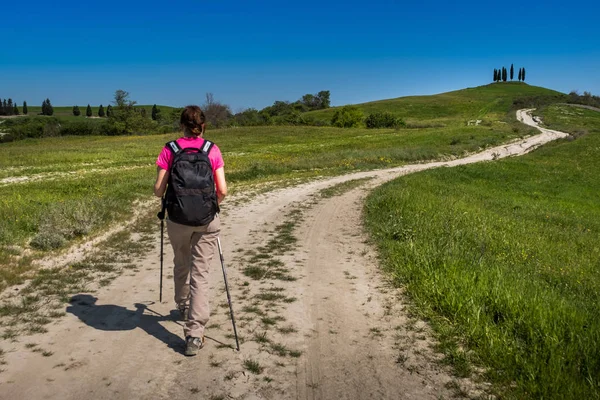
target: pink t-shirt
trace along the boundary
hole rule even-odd
[[[173,152],[165,146],[160,153],[156,162],[156,165],[165,170],[169,171],[173,161]],[[212,166],[213,176],[216,170],[224,166],[224,161],[220,150],[216,144],[214,144],[208,156]],[[205,139],[198,137],[183,137],[176,140],[177,144],[182,148],[201,148],[205,141]]]

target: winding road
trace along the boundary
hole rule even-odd
[[[549,141],[568,135],[539,127],[531,118],[531,110],[518,110],[518,120],[540,130],[540,134],[452,161],[417,164],[382,170],[357,173],[320,180],[259,195],[239,205],[229,204],[224,206],[222,238],[239,333],[242,339],[240,353],[232,349],[233,341],[219,261],[213,261],[211,303],[213,309],[205,347],[197,357],[187,358],[182,355],[183,344],[181,324],[172,318],[172,282],[165,278],[166,301],[157,304],[158,238],[155,251],[138,263],[139,273],[121,275],[111,285],[99,289],[93,296],[82,296],[67,309],[67,315],[49,326],[49,333],[23,339],[6,347],[4,372],[0,373],[0,399],[401,399],[429,399],[450,398],[458,387],[471,394],[479,393],[486,386],[455,378],[436,361],[440,356],[431,349],[433,342],[427,324],[410,316],[402,290],[392,287],[378,269],[375,253],[365,242],[360,216],[364,198],[372,188],[399,176],[432,168],[449,167],[524,154]],[[282,254],[265,254],[275,270],[285,273],[285,280],[269,272],[255,281],[242,274],[253,256],[264,254],[266,245],[276,240],[284,222],[295,224],[296,242]],[[359,187],[333,197],[319,196],[320,191],[340,183],[368,177]],[[34,342],[54,353],[46,358],[25,348],[26,342]],[[165,261],[172,258],[171,248],[166,245]],[[268,297],[266,293],[286,295]]]

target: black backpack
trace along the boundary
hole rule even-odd
[[[208,225],[219,211],[212,167],[208,155],[213,146],[212,142],[206,140],[201,148],[182,148],[174,141],[169,142],[165,145],[173,152],[173,161],[170,171],[165,199],[165,206],[170,220],[177,223],[190,226]]]

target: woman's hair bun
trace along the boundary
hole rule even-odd
[[[185,107],[181,114],[180,121],[181,125],[195,135],[200,136],[204,131],[205,119],[205,115],[203,111],[198,106],[194,105],[190,105]]]

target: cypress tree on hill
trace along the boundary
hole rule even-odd
[[[106,114],[107,118],[108,116],[109,118],[114,116],[112,106],[110,104],[107,107]]]
[[[502,79],[505,83],[507,80],[507,70],[504,66],[503,68],[502,75]]]
[[[16,104],[16,101],[13,109],[13,115],[20,115],[19,110]]]
[[[511,64],[510,71],[510,80],[512,81],[514,78],[514,68],[513,64]]]
[[[157,120],[159,111],[157,108],[156,104],[154,104],[151,111],[151,116],[152,120]]]
[[[23,114],[26,115],[28,114],[27,102],[25,100],[23,103],[22,111],[23,109]]]
[[[522,80],[524,83],[525,79],[525,69],[523,66],[522,71]]]
[[[105,116],[105,112],[102,103],[99,107],[98,111],[98,115],[99,117],[103,117]]]
[[[87,117],[91,117],[92,115],[92,110],[90,105],[88,103],[86,111],[86,115]]]
[[[49,99],[47,99],[43,101],[42,106],[42,115],[50,116],[53,115],[53,108]]]
[[[9,98],[7,104],[5,105],[5,109],[6,115],[10,115],[9,116],[14,114],[14,107],[13,102],[11,98]]]
[[[74,116],[80,116],[81,113],[79,108],[76,104],[75,106],[73,106],[72,112]]]
[[[498,70],[494,69],[493,81],[496,82],[497,80],[497,71]]]

